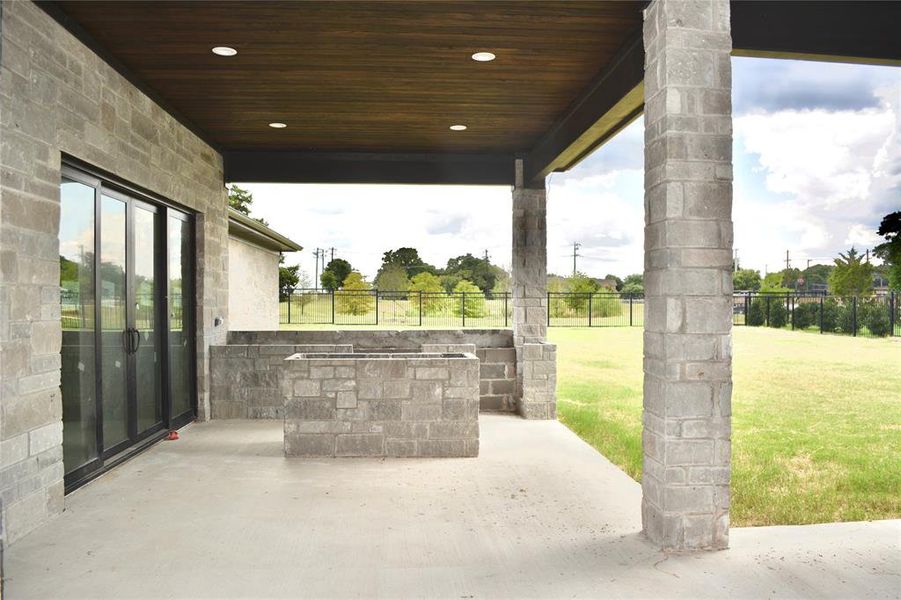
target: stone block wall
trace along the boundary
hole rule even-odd
[[[295,355],[286,359],[281,381],[282,391],[286,398],[284,438],[286,456],[323,457],[469,457],[478,455],[479,443],[478,359],[472,354],[377,354]]]
[[[516,379],[516,356],[514,348],[483,348],[477,349],[474,344],[423,344],[421,352],[432,353],[442,353],[459,352],[475,354],[479,358],[480,368],[479,376],[480,410],[484,412],[512,412],[516,410],[516,405],[514,396]]]
[[[61,163],[64,155],[78,159],[197,212],[197,320],[199,411],[201,419],[209,415],[208,345],[223,342],[227,328],[227,202],[220,155],[153,102],[30,1],[3,2],[0,62],[0,287],[0,489],[8,543],[13,542],[63,509],[62,412],[60,389],[60,350],[59,239]],[[222,317],[222,325],[214,326],[215,317]]]
[[[731,415],[732,239],[732,161],[730,2],[726,0],[654,0],[646,10],[644,26],[645,60],[645,291],[643,475],[642,517],[645,534],[662,548],[676,550],[717,549],[728,546]]]
[[[325,344],[351,346],[357,351],[379,351],[466,352],[473,353],[480,359],[480,406],[483,411],[515,412],[518,408],[515,395],[516,375],[516,353],[512,346],[512,333],[508,330],[340,330],[336,331],[257,331],[229,332],[229,343],[243,345],[277,345],[288,349],[294,344]],[[224,402],[233,404],[225,411],[216,407],[223,405],[221,391],[227,391],[228,387],[214,387],[212,399],[213,418],[281,418],[271,411],[249,411],[240,409],[239,404],[253,399],[236,392],[224,397]],[[245,369],[254,366],[251,361],[239,363],[231,362],[231,369]],[[221,370],[214,368],[214,379]]]
[[[284,397],[279,386],[279,372],[284,366],[286,357],[298,353],[353,352],[353,346],[348,344],[292,345],[228,345],[211,347],[211,413],[213,419],[284,419]]]
[[[523,343],[521,354],[522,358],[518,366],[522,372],[522,380],[523,388],[519,403],[518,411],[523,417],[531,419],[556,419],[556,345],[545,342],[541,343]]]
[[[514,395],[520,416],[530,419],[553,419],[556,414],[556,400],[555,389],[547,387],[547,380],[542,376],[533,382],[526,379],[539,371],[532,368],[525,369],[525,365],[535,359],[526,357],[524,351],[526,344],[543,344],[546,340],[548,309],[547,300],[546,243],[547,233],[546,229],[547,197],[544,181],[536,182],[524,182],[523,161],[518,158],[515,162],[515,183],[512,194],[512,248],[513,320],[514,344],[518,368]]]

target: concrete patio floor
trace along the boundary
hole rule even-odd
[[[901,521],[732,529],[730,551],[670,557],[657,551],[640,536],[640,486],[560,424],[483,414],[481,457],[474,459],[363,460],[353,459],[315,460],[283,458],[281,422],[217,421],[188,426],[178,442],[163,442],[68,497],[64,515],[7,549],[7,598],[194,598],[413,597],[471,598],[724,597],[897,598],[901,592]]]

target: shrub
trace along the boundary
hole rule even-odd
[[[781,328],[787,325],[789,316],[789,312],[786,306],[785,298],[777,296],[770,299],[769,318],[769,326],[775,328]]]
[[[752,301],[748,310],[748,314],[746,316],[746,325],[753,326],[762,326],[765,322],[765,314],[764,299],[759,298]]]
[[[484,316],[485,312],[485,300],[483,292],[473,283],[467,280],[461,280],[454,288],[453,292],[457,295],[455,302],[454,314],[459,317],[464,315],[468,318],[478,318]]]
[[[359,272],[353,271],[345,279],[343,288],[335,293],[336,309],[338,313],[358,316],[366,314],[374,309],[375,302],[375,298],[371,290],[371,285],[367,282],[363,280],[362,276]]]
[[[804,302],[795,306],[793,313],[793,319],[795,328],[800,329],[805,329],[814,326],[818,326],[819,322],[819,301],[813,301],[809,302]]]
[[[623,307],[619,295],[596,295],[592,297],[591,306],[592,318],[599,318],[619,316],[623,313]]]
[[[854,309],[851,300],[847,300],[840,305],[841,309],[838,314],[838,318],[836,331],[847,334],[852,334],[854,330]]]
[[[840,331],[839,324],[843,320],[845,312],[845,308],[834,299],[830,298],[825,300],[823,306],[822,325],[823,331],[830,332],[835,332]]]
[[[858,323],[864,325],[874,336],[883,337],[888,336],[891,332],[891,326],[888,311],[888,307],[875,302],[868,302],[858,306]]]

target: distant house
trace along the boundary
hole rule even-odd
[[[229,209],[228,222],[228,279],[229,297],[228,304],[230,329],[235,330],[276,330],[279,326],[279,265],[280,253],[303,250],[301,246],[259,222],[233,209]]]

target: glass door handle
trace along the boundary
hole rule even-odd
[[[132,332],[134,336],[134,346],[132,352],[135,353],[137,352],[140,346],[140,341],[141,341],[139,329],[133,327]]]

